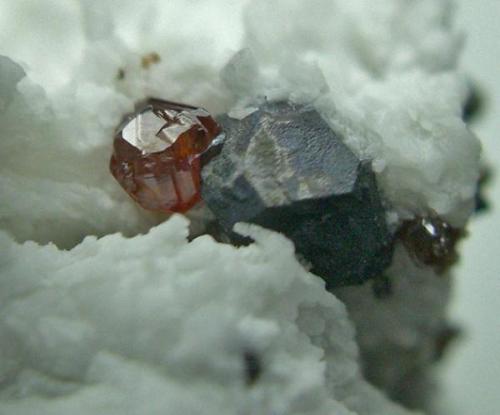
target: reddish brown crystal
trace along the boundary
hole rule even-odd
[[[150,99],[136,106],[135,113],[127,116],[115,134],[114,143],[114,151],[110,161],[110,170],[113,175],[130,196],[144,208],[152,211],[185,212],[200,200],[200,156],[209,146],[212,141],[220,132],[220,128],[210,115],[203,109],[156,99]]]
[[[463,230],[454,228],[446,222],[436,217],[418,217],[413,220],[404,222],[397,234],[412,256],[420,263],[427,265],[433,266],[438,273],[442,273],[457,261],[458,257],[455,247],[457,242],[464,234]]]

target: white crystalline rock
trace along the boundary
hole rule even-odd
[[[288,99],[298,102],[313,102],[332,127],[343,134],[347,145],[360,156],[373,160],[380,185],[391,207],[401,220],[419,214],[437,213],[457,226],[462,226],[471,213],[478,174],[479,142],[461,119],[462,105],[468,93],[467,81],[454,69],[463,38],[450,25],[452,6],[450,1],[420,0],[416,1],[398,0],[302,1],[298,0],[252,1],[245,15],[245,50],[235,56],[223,73],[226,84],[234,93],[237,107],[264,99]],[[253,94],[247,92],[251,86]]]
[[[177,218],[156,227],[164,218],[139,210],[107,171],[114,129],[137,100],[152,96],[203,106],[212,113],[229,112],[240,118],[266,98],[313,102],[330,124],[343,133],[347,144],[358,154],[372,159],[381,187],[391,206],[391,224],[420,212],[435,211],[461,225],[469,213],[477,172],[479,144],[460,119],[461,105],[467,92],[463,78],[455,70],[461,39],[450,25],[449,2],[433,0],[272,0],[233,1],[143,0],[61,2],[54,0],[0,2],[0,228],[3,232],[0,241],[0,414],[117,413],[296,414],[404,414],[364,382],[359,375],[351,326],[342,305],[294,261],[290,244],[269,232],[252,230],[260,244],[237,250],[205,238],[185,243],[185,223]],[[244,354],[254,351],[262,360],[262,375],[250,386],[245,386]],[[161,61],[144,69],[140,58],[155,51]]]
[[[54,245],[40,246],[31,242],[15,246],[6,234],[0,234],[1,263],[0,294],[0,414],[27,414],[99,413],[116,414],[196,413],[211,414],[403,414],[408,413],[389,403],[361,378],[356,360],[357,350],[343,304],[325,290],[322,280],[306,272],[294,258],[292,244],[282,236],[255,227],[241,226],[240,230],[254,238],[258,243],[242,249],[215,243],[208,235],[187,243],[187,220],[178,215],[143,236],[127,239],[117,234],[98,239],[89,237],[71,251],[59,251]],[[252,382],[248,380],[247,355],[258,361],[260,372]]]

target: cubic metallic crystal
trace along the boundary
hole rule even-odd
[[[110,161],[110,169],[113,175],[130,196],[145,209],[156,211],[175,212],[184,212],[191,208],[200,198],[200,155],[207,149],[214,138],[221,130],[209,113],[203,109],[156,99],[150,99],[137,106],[135,114],[128,115],[115,134],[113,154]]]
[[[236,222],[250,222],[283,233],[294,242],[298,254],[312,265],[312,271],[325,279],[329,287],[362,282],[381,273],[390,264],[392,253],[392,238],[386,226],[385,215],[370,162],[359,160],[315,110],[307,106],[297,106],[286,103],[267,103],[240,121],[225,115],[218,120],[225,133],[225,141],[219,155],[210,160],[202,171],[202,198],[229,234]]]

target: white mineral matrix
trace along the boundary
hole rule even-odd
[[[107,170],[114,131],[125,113],[131,112],[136,101],[150,96],[202,106],[214,114],[227,113],[244,118],[262,98],[312,104],[358,157],[369,158],[388,209],[387,222],[391,228],[431,212],[454,227],[462,229],[473,210],[479,167],[479,144],[462,119],[462,109],[469,91],[466,80],[456,67],[463,36],[454,29],[452,3],[444,0],[366,0],[140,1],[23,1],[0,3],[0,333],[0,415],[105,414],[385,415],[414,413],[387,399],[385,393],[416,406],[423,406],[399,387],[406,381],[423,388],[420,375],[433,361],[435,335],[444,327],[450,274],[440,275],[431,267],[419,267],[403,244],[396,243],[393,262],[386,274],[393,284],[390,298],[376,298],[372,283],[328,293],[321,278],[307,271],[295,258],[293,244],[282,235],[242,223],[236,230],[255,239],[255,244],[239,248],[215,242],[209,235],[187,242],[188,220],[178,214],[167,220],[136,207]],[[366,376],[386,392],[367,383]]]

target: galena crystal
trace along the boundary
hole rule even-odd
[[[220,132],[220,128],[207,111],[190,106],[156,99],[149,99],[137,105],[135,113],[127,116],[117,131],[114,138],[114,151],[110,161],[110,170],[115,178],[131,197],[145,209],[156,211],[175,212],[185,212],[200,200],[200,156],[210,145],[212,141]]]
[[[234,224],[241,221],[254,223],[284,234],[294,242],[298,255],[312,266],[312,271],[325,279],[329,287],[363,282],[380,274],[389,265],[392,255],[392,237],[386,226],[385,214],[370,163],[357,158],[323,119],[317,111],[307,106],[296,106],[286,103],[267,103],[240,121],[225,115],[217,119],[224,130],[225,141],[219,154],[207,163],[202,172],[202,198],[234,241],[238,237],[230,232]]]

